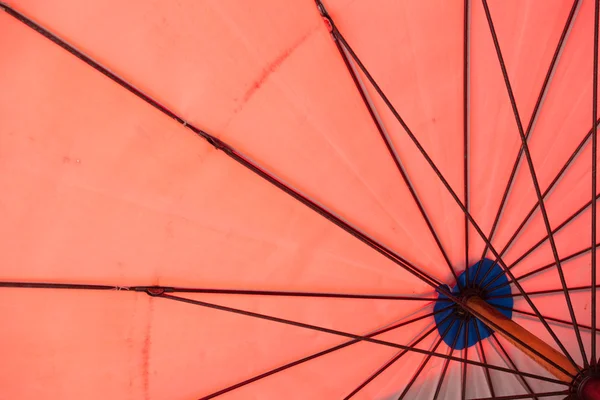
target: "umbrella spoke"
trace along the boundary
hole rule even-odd
[[[553,262],[538,268],[515,278],[518,281],[520,281],[530,277],[538,273],[552,268],[556,264]],[[589,251],[591,251],[592,247],[587,248],[583,249],[561,259],[561,262],[565,263],[564,262],[583,254]],[[494,291],[509,285],[513,283],[512,279],[507,281],[507,282],[494,287],[490,292]],[[600,247],[600,243],[597,243],[595,247],[596,248]]]
[[[596,122],[581,141],[580,143],[546,189],[542,197],[546,197],[560,180],[569,167],[581,151],[583,149],[593,133],[593,129],[600,123],[600,119],[597,119]],[[500,256],[504,255],[519,235],[520,233],[537,209],[539,203],[536,203],[530,210],[501,251]],[[588,207],[592,202],[590,201],[562,223],[558,227],[554,229],[553,233],[555,233]],[[511,267],[515,265],[536,248],[547,240],[547,236],[532,248],[526,251],[524,255],[519,258]],[[489,269],[488,272],[483,276],[482,280],[485,280],[489,273]],[[494,264],[500,262],[497,258],[494,263]],[[597,194],[596,199],[600,196],[600,194]]]
[[[535,317],[534,313],[523,310],[508,307],[499,305],[495,305],[495,307],[502,309],[509,310],[522,314]],[[566,325],[573,326],[573,323],[570,321],[557,318],[554,317],[544,316],[544,318],[550,321],[561,323]],[[578,322],[578,326],[581,328],[591,330],[592,328],[591,326],[579,323]]]
[[[437,400],[441,390],[445,376],[449,366],[450,361],[448,358],[444,363],[443,369],[434,394],[433,400]],[[463,320],[457,331],[452,344],[450,348],[449,355],[452,355],[456,346],[461,332],[466,322]]]
[[[477,366],[485,366],[485,364],[480,362],[470,360],[466,360],[444,354],[400,344],[332,329],[282,318],[272,316],[215,304],[162,293],[148,293],[152,296],[217,310],[255,318],[311,330],[368,342],[421,354],[434,356],[439,358],[448,359],[455,361],[460,361]],[[519,375],[563,385],[569,385],[561,380],[546,377],[531,373],[519,372],[510,369],[495,365],[487,365],[490,369]]]
[[[481,358],[484,364],[487,364],[487,360],[486,358],[482,340],[479,329],[477,321],[475,321],[474,325],[475,327],[476,335],[478,339],[478,342],[481,354]],[[489,369],[486,365],[484,368],[489,391],[491,396],[494,397],[495,395],[493,384],[490,373]]]
[[[441,282],[417,267],[390,249],[373,239],[364,232],[349,223],[325,207],[319,204],[281,180],[273,174],[233,148],[232,146],[203,130],[198,128],[138,89],[128,82],[111,72],[111,71],[29,18],[10,7],[4,6],[3,10],[9,15],[42,35],[85,63],[167,116],[173,119],[207,142],[217,150],[221,151],[229,157],[298,201],[358,239],[393,262],[435,289],[440,286]]]
[[[533,291],[528,292],[528,296],[541,295],[545,295],[549,294],[562,293],[566,289],[560,288],[555,289],[549,289],[545,290]],[[491,300],[493,299],[513,297],[519,297],[522,295],[518,293],[509,293],[511,294],[499,295],[495,296],[491,295],[487,299]],[[593,287],[590,285],[585,285],[587,286],[567,287],[566,290],[569,291],[589,290]]]
[[[360,299],[385,300],[418,301],[430,302],[431,301],[436,301],[435,297],[408,296],[396,295],[359,294],[320,292],[282,291],[255,290],[237,289],[221,289],[199,288],[193,288],[171,287],[167,291],[173,293],[191,293],[214,294],[241,295],[273,296],[282,297],[302,297],[325,298]],[[137,287],[136,290],[141,291],[145,291],[146,287]],[[164,287],[155,287],[158,289],[164,289]]]
[[[569,313],[574,325],[577,340],[584,363],[587,367],[588,362],[581,334],[578,327],[575,313],[571,299],[567,287],[566,281],[555,241],[539,183],[527,141],[510,81],[497,36],[487,1],[488,0],[482,0],[486,16],[496,51],[497,56],[502,72],[506,87],[521,140],[525,156],[531,176],[540,209],[548,235],[550,244],[563,290]],[[595,234],[592,243],[595,243]],[[594,189],[592,197],[596,193]],[[596,202],[592,201],[593,205]]]
[[[519,372],[518,368],[506,350],[497,337],[493,331],[491,336],[495,341],[497,345],[500,349],[502,353],[500,356],[504,356],[505,361],[511,366],[513,370]],[[533,394],[533,390],[527,381],[524,376],[516,376],[516,378],[523,386],[529,394]],[[538,397],[533,396],[534,399]]]
[[[13,288],[35,288],[58,289],[103,290],[119,290],[137,292],[144,292],[153,296],[159,296],[165,293],[193,293],[216,294],[227,294],[231,293],[240,294],[253,294],[262,295],[264,294],[276,296],[286,295],[291,296],[308,296],[313,297],[316,293],[297,292],[273,292],[241,290],[205,289],[174,287],[152,286],[121,286],[99,285],[74,284],[58,283],[37,283],[15,282],[0,282],[0,287]],[[317,297],[337,297],[338,294],[330,294],[317,293]],[[353,296],[360,296],[357,298],[364,298],[363,295],[354,295],[340,294],[344,297]],[[446,310],[452,306],[450,305],[438,311],[439,312]],[[423,318],[420,317],[410,322],[412,322]],[[378,295],[373,298],[381,298]],[[395,296],[390,296],[393,300]],[[328,354],[328,350],[323,354]],[[388,299],[388,296],[383,297]],[[423,301],[423,298],[418,299]],[[438,312],[430,314],[431,315],[435,314]],[[409,298],[414,300],[416,298]]]
[[[426,357],[412,377],[408,384],[405,387],[403,391],[397,400],[403,400],[406,396],[412,386],[416,381],[419,376],[430,360],[432,356],[431,354]],[[445,329],[439,339],[435,344],[431,350],[435,352],[439,346],[443,341],[445,337],[453,326],[456,321],[454,319]]]
[[[129,287],[56,283],[0,282],[0,287],[28,288],[143,291],[149,295],[209,308],[345,337],[353,339],[340,346],[344,347],[362,341],[369,342],[403,350],[402,355],[409,351],[427,355],[426,359],[401,397],[405,396],[418,375],[432,357],[445,358],[447,367],[449,361],[463,362],[462,392],[463,400],[466,395],[467,368],[469,364],[486,368],[490,391],[494,397],[489,369],[536,379],[564,385],[562,381],[493,365],[488,365],[483,355],[483,362],[468,361],[466,346],[463,358],[434,352],[450,330],[449,326],[431,351],[377,339],[276,317],[167,294],[178,292],[247,295],[344,298],[431,301],[436,299],[407,296],[346,294],[338,293],[268,291],[232,289],[179,288],[139,286]],[[471,311],[469,307],[442,287],[439,281],[328,209],[314,201],[215,136],[190,124],[181,117],[56,36],[10,7],[1,5],[0,9],[39,33],[156,109],[193,132],[218,150],[347,232],[439,292],[465,310]],[[389,137],[380,125],[359,80],[355,65],[363,72],[410,137],[440,180],[465,214],[466,259],[468,259],[468,224],[471,223],[487,245],[484,253],[489,249],[503,269],[531,307],[535,315],[545,327],[569,360],[577,368],[576,364],[538,309],[521,286],[510,270],[515,264],[508,267],[502,259],[503,252],[498,253],[491,243],[494,228],[488,239],[468,210],[468,127],[466,123],[468,119],[468,0],[465,1],[465,134],[464,139],[465,161],[464,204],[390,102],[332,22],[331,27],[335,41],[375,122],[411,193],[455,278],[456,273],[408,177],[405,172]],[[484,5],[505,78],[523,144],[519,156],[524,152],[527,159],[538,199],[538,205],[542,213],[550,242],[566,300],[586,366],[588,362],[568,291],[577,289],[567,287],[544,202],[545,191],[542,195],[528,148],[527,139],[520,120],[487,5],[487,1],[483,0]],[[592,188],[595,188],[596,126],[597,117],[596,106],[594,102],[593,152],[594,156]],[[289,364],[279,371],[332,352],[332,348]],[[591,201],[592,213],[593,244],[595,240],[595,201]],[[596,282],[592,281],[593,319],[594,323],[596,302],[595,292]],[[595,251],[592,251],[592,277],[595,278]],[[595,363],[595,338],[593,334],[593,362]],[[598,2],[596,8],[596,23],[598,18]],[[593,62],[597,66],[597,51]],[[597,82],[597,67],[593,81]],[[596,102],[597,90],[595,86],[594,97]],[[597,49],[597,22],[595,36]],[[591,195],[598,198],[594,189]],[[591,328],[595,334],[595,322]],[[535,119],[536,109],[530,123]],[[542,392],[538,397],[548,395]]]
[[[0,288],[15,288],[38,289],[60,289],[83,290],[130,290],[130,287],[111,285],[80,284],[66,283],[56,283],[34,282],[16,282],[2,281],[0,284]]]
[[[397,361],[409,351],[403,350],[397,354],[368,378],[363,382],[348,395],[343,400],[347,400],[351,398],[383,372]],[[415,346],[427,337],[437,329],[437,325],[435,325],[419,337],[416,341],[411,344],[411,346]],[[447,321],[452,315],[450,314],[441,321]]]
[[[593,131],[598,124],[600,124],[600,119],[597,119],[595,124],[592,124],[592,127],[584,137],[565,163],[547,187],[542,196],[544,198],[550,193],[568,169],[588,142],[593,133]],[[500,252],[500,256],[503,256],[519,235],[519,234],[526,225],[529,220],[538,208],[539,203],[536,203],[530,210]],[[482,279],[483,281],[488,276],[489,270]],[[493,263],[498,263],[500,259],[496,259]]]
[[[561,55],[565,40],[573,22],[575,13],[581,0],[575,0],[572,6],[568,17],[555,50],[537,99],[525,133],[525,138],[528,140],[541,108],[542,103],[557,64]],[[525,147],[521,145],[505,188],[500,204],[490,231],[489,238],[492,241],[506,202],[520,162]],[[489,247],[486,245],[481,256],[481,260],[485,258]],[[475,274],[475,280],[477,279],[482,260],[480,261]]]
[[[401,176],[404,183],[408,189],[413,200],[417,207],[441,253],[452,275],[458,284],[458,276],[446,251],[443,246],[439,237],[419,197],[416,192],[406,171],[403,166],[399,155],[375,108],[354,64],[350,57],[348,56],[347,51],[344,46],[342,46],[338,40],[333,40],[355,85],[367,110],[377,129]],[[325,13],[324,5],[318,0],[317,1],[320,12]]]
[[[468,172],[469,160],[469,110],[469,70],[470,48],[470,0],[465,0],[464,3],[463,54],[463,145],[463,160],[464,204],[467,211],[469,210],[469,176]],[[465,213],[464,223],[465,241],[465,268],[469,268],[469,219]],[[465,274],[466,282],[466,286],[469,286],[469,273]],[[476,283],[476,274],[474,280]]]
[[[321,357],[360,342],[357,338],[338,345],[286,364],[263,373],[213,393],[202,398],[201,400],[211,399],[239,388],[260,380],[298,365]],[[432,312],[409,320],[391,325],[385,328],[379,329],[364,336],[366,337],[373,337],[410,324],[437,314],[446,310],[448,306],[435,312]]]
[[[570,376],[570,373],[543,354],[512,334],[496,324],[492,321],[487,320],[484,316],[469,307],[465,307],[466,309],[471,310],[470,312],[479,319],[487,321],[489,326],[496,330],[500,331],[515,341],[529,350],[534,354],[553,365],[559,370]],[[150,296],[167,296],[163,293],[168,292],[160,288],[152,287],[140,287],[140,289],[144,289]],[[175,299],[179,299],[181,301],[191,300],[178,297],[170,296]],[[223,309],[223,306],[218,306],[213,304],[213,308]],[[209,306],[210,303],[198,302],[202,305]],[[247,312],[241,310],[236,310],[239,313],[243,314]],[[263,316],[266,319],[270,319],[275,317]],[[233,308],[225,311],[235,312]],[[467,333],[468,331],[468,324],[467,326]],[[405,346],[400,348],[407,347]]]
[[[550,392],[536,393],[516,395],[500,396],[496,396],[484,398],[477,398],[471,400],[512,400],[527,399],[544,397],[548,397],[564,395],[569,395],[570,393],[567,389],[562,391],[556,391]]]
[[[592,106],[593,122],[597,120],[598,116],[597,104],[598,100],[598,46],[599,26],[600,1],[595,1],[594,19],[593,74],[593,93]],[[592,176],[591,191],[592,195],[591,222],[591,244],[593,247],[596,242],[596,222],[597,206],[594,197],[596,193],[597,161],[597,126],[594,124],[592,139]],[[591,362],[596,367],[596,274],[597,258],[595,250],[591,252],[591,282],[592,286],[591,295],[591,322],[592,326],[591,345]]]
[[[596,201],[589,201],[581,207],[551,231],[552,235],[557,233],[586,210],[586,209],[592,205]],[[517,265],[527,257],[535,250],[549,239],[551,235],[546,235],[530,248],[526,251],[516,260],[507,268],[512,269]],[[488,287],[497,280],[496,276],[484,285],[484,288]],[[600,193],[595,196],[596,200],[600,198]],[[557,265],[556,261],[551,265]]]
[[[341,43],[370,83],[391,112],[437,176],[440,181],[461,209],[484,242],[488,245],[490,250],[497,260],[505,273],[513,280],[514,276],[480,227],[466,208],[456,193],[411,130],[387,97],[381,88],[338,29],[331,18],[323,7],[319,7],[322,16],[328,20],[333,37]],[[548,331],[563,353],[577,370],[579,367],[570,355],[565,347],[558,337],[553,331],[549,325],[541,316],[538,309],[524,291],[517,281],[515,285],[538,316],[539,320]],[[322,3],[318,2],[318,6],[322,6]],[[443,290],[437,289],[441,292],[445,294]],[[463,304],[461,306],[468,310]],[[539,354],[534,350],[534,354]]]
[[[320,0],[317,3],[322,14],[330,23],[334,40],[339,41],[343,47],[366,77],[370,83],[412,141],[448,192],[453,198],[486,244],[488,244],[490,249],[495,256],[499,256],[497,252],[477,223],[467,209],[454,190],[413,133],[372,76],[336,26],[331,17],[326,11]],[[502,267],[506,268],[505,263]]]
[[[216,149],[222,151],[232,159],[336,225],[364,243],[450,299],[461,307],[477,316],[481,317],[443,287],[439,281],[427,274],[393,251],[350,224],[332,212],[291,187],[226,143],[189,123],[179,116],[113,73],[109,70],[27,17],[7,6],[3,9],[8,14],[53,42],[153,107],[176,121],[206,141]],[[465,208],[461,201],[419,143],[417,140],[416,144],[458,204],[468,216],[471,223],[476,229],[483,240],[489,243],[483,232]],[[332,24],[333,32],[346,48],[354,60],[383,97],[381,90],[336,28]],[[570,357],[561,342],[551,329],[547,322],[538,316],[542,323],[557,343],[566,356]],[[530,349],[533,353],[550,362],[547,358],[526,344],[522,344]],[[540,313],[525,293],[525,298],[535,312]],[[408,128],[392,106],[392,110],[406,130]],[[515,277],[506,269],[506,265],[500,258],[500,264],[511,278]],[[494,255],[498,257],[498,253],[490,242],[490,249]],[[518,341],[510,332],[503,332],[508,336]],[[407,130],[411,137],[416,141],[413,133]],[[519,283],[514,284],[522,291]],[[385,98],[387,104],[391,106],[390,101]],[[502,330],[501,326],[494,329]]]
[[[407,296],[397,295],[357,294],[340,293],[320,292],[284,291],[251,290],[239,289],[188,288],[184,287],[146,286],[127,286],[105,285],[81,284],[59,283],[19,282],[10,282],[0,281],[0,287],[9,288],[65,289],[94,290],[118,290],[144,292],[151,290],[172,293],[226,294],[227,295],[252,295],[265,296],[298,297],[331,298],[356,299],[388,300],[417,301],[429,302],[438,300],[434,297]]]

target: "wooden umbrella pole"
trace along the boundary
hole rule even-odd
[[[467,299],[466,304],[475,311],[497,326],[501,328],[532,348],[574,376],[578,374],[578,369],[561,353],[524,328],[495,309],[484,300],[477,296],[472,296]],[[560,380],[570,384],[573,379],[555,366],[542,358],[512,338],[504,334],[500,331],[496,331],[503,337],[526,354],[538,364]],[[482,319],[480,321],[491,329],[496,330],[493,326]],[[594,397],[589,400],[596,399],[600,399],[600,397]]]

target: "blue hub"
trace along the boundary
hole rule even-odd
[[[458,284],[452,288],[444,285],[446,289],[459,299],[474,295],[479,296],[501,313],[510,318],[512,317],[512,309],[514,301],[512,297],[490,298],[496,296],[511,295],[510,285],[505,285],[508,281],[502,268],[488,259],[482,259],[478,274],[477,272],[479,261],[458,276]],[[481,322],[458,306],[447,307],[453,304],[446,295],[440,293],[434,307],[434,312],[447,308],[434,316],[439,334],[443,335],[450,326],[444,338],[445,344],[458,350],[475,345],[479,341],[489,337],[493,331]],[[466,286],[467,274],[469,279],[469,287]],[[489,287],[485,288],[486,284],[494,281]],[[480,336],[477,336],[476,325]]]

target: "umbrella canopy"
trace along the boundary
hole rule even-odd
[[[349,1],[204,0],[140,1],[11,0],[0,4],[0,301],[1,398],[14,399],[345,399],[573,398],[596,373],[596,250],[597,244],[598,0]],[[552,348],[567,364],[559,363],[502,323],[514,322]],[[482,298],[502,319],[495,321],[469,301]],[[549,363],[553,372],[531,359]]]

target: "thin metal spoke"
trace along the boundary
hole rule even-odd
[[[573,22],[575,13],[581,0],[574,1],[555,50],[537,99],[525,133],[525,138],[528,140],[541,108],[542,103],[557,64],[561,56],[565,40]],[[492,241],[506,202],[520,163],[524,148],[522,144],[513,164],[513,167],[503,194],[500,204],[490,231],[489,238]],[[482,253],[481,260],[478,264],[475,275],[475,281],[479,274],[482,261],[486,256],[488,249],[486,244]]]
[[[513,308],[499,305],[494,305],[494,307],[507,310],[526,315],[535,317],[534,313],[523,310]],[[545,319],[555,322],[571,326],[571,328],[574,324],[570,321],[557,318],[554,317],[544,316]],[[587,329],[590,330],[592,329],[590,325],[586,325],[584,324],[578,323],[579,328]]]
[[[103,291],[108,290],[108,291],[117,290],[129,290],[129,287],[125,287],[113,285],[78,284],[70,283],[56,283],[34,282],[22,282],[2,281],[0,284],[0,288],[11,288],[34,289],[57,289],[80,290],[99,290]]]
[[[403,391],[397,400],[403,400],[406,396],[412,386],[416,381],[419,376],[430,360],[432,355],[428,355],[421,364],[417,370],[416,370],[408,384],[405,387]],[[446,327],[439,339],[435,344],[431,350],[435,352],[439,346],[443,341],[445,337],[454,325],[457,320],[454,320]]]
[[[403,350],[397,354],[357,387],[347,396],[343,400],[349,400],[378,376],[397,361],[409,351]],[[415,346],[436,330],[437,330],[437,325],[435,325],[418,338],[411,346]],[[445,321],[453,315],[449,314],[444,320]]]
[[[413,301],[418,301],[429,302],[438,300],[434,297],[407,296],[397,295],[358,294],[319,292],[281,291],[252,290],[232,289],[189,288],[174,287],[172,288],[167,288],[166,292],[179,293],[191,293],[214,294],[265,296],[288,297],[301,297],[324,298],[357,299],[388,300]],[[155,287],[159,289],[163,289],[166,287]]]
[[[401,176],[404,183],[408,189],[412,198],[427,226],[443,257],[451,273],[459,285],[458,276],[446,251],[433,225],[402,164],[400,157],[382,123],[373,105],[356,69],[344,48],[334,37],[334,42],[355,85],[368,112],[396,166]],[[316,2],[321,13],[325,18],[327,14],[324,6],[320,0]]]
[[[495,29],[487,0],[482,0],[486,16],[496,51],[497,56],[502,72],[518,130],[521,139],[525,157],[527,162],[545,226],[548,233],[550,246],[552,251],[561,283],[564,290],[564,294],[570,316],[574,325],[576,337],[585,366],[589,365],[586,354],[581,334],[577,325],[576,315],[574,309],[567,287],[566,281],[555,241],[539,183],[525,134],[512,88]],[[592,245],[595,242],[595,237],[593,237]],[[595,189],[592,196],[595,197]]]
[[[264,294],[277,296],[281,295],[304,296],[311,296],[315,295],[314,293],[294,292],[269,292],[257,291],[235,290],[209,289],[191,288],[156,286],[124,286],[102,285],[75,284],[59,283],[12,282],[0,282],[0,287],[9,288],[31,288],[54,289],[68,289],[91,290],[118,290],[134,292],[144,292],[153,296],[160,296],[165,293],[216,293],[227,294],[231,293],[240,294],[251,294],[260,295]],[[362,296],[358,298],[363,298],[362,295],[350,295],[342,294],[342,296]],[[325,294],[328,298],[330,294],[317,293],[317,297]],[[452,306],[450,305],[441,310],[445,310]]]
[[[215,304],[166,294],[153,294],[153,296],[217,310],[264,320],[330,334],[372,343],[412,352],[436,357],[456,361],[466,362],[471,365],[478,366],[487,366],[483,363],[471,360],[464,360],[460,358],[447,355],[409,346],[359,335],[305,323],[272,316]],[[487,365],[491,369],[512,374],[516,374],[553,383],[564,385],[569,385],[562,381],[530,373],[522,372],[517,372],[510,369],[494,365]],[[562,371],[569,375],[567,371]]]
[[[437,400],[443,385],[444,379],[449,366],[450,360],[446,359],[444,363],[443,369],[437,385],[436,390],[434,394],[433,400]],[[458,340],[460,336],[460,333],[464,327],[465,323],[465,320],[462,320],[458,330],[457,331],[453,340],[453,342],[450,348],[449,355],[452,355],[457,344]]]
[[[257,164],[225,142],[190,123],[109,70],[32,20],[10,7],[5,6],[3,10],[8,14],[51,41],[133,94],[167,116],[173,119],[218,150],[284,192],[369,246],[395,263],[437,290],[442,283],[425,272],[419,269],[407,260],[375,240],[365,233],[350,224],[323,206],[317,203],[282,181],[276,176]]]
[[[0,281],[0,288],[70,289],[87,290],[118,290],[142,292],[146,292],[149,290],[160,291],[164,293],[188,293],[211,294],[242,295],[262,296],[293,297],[333,298],[352,299],[392,300],[411,301],[420,301],[427,302],[436,301],[437,297],[426,297],[394,295],[359,294],[316,292],[284,291],[249,290],[243,289],[190,288],[186,287],[150,286],[125,286],[58,283],[24,282],[6,282]]]
[[[464,3],[463,54],[463,136],[463,159],[464,165],[463,169],[464,191],[464,204],[467,211],[469,210],[469,176],[468,172],[469,162],[469,69],[470,47],[470,0],[465,0]],[[465,213],[464,223],[465,237],[465,269],[469,268],[469,220]],[[469,275],[467,272],[465,275],[467,288],[469,285]]]
[[[183,119],[108,70],[34,22],[11,8],[6,7],[4,11],[52,41],[107,77],[166,115],[174,119],[208,142],[218,150],[222,151],[231,158],[310,208],[360,240],[442,293],[455,302],[460,303],[452,294],[441,288],[440,282],[424,273],[395,253],[376,242],[364,233],[353,227],[332,213],[280,181],[274,176],[270,174],[239,153],[226,143],[188,123]],[[475,222],[470,218],[471,223]],[[466,306],[461,306],[468,310]]]
[[[548,397],[564,395],[569,395],[570,393],[567,389],[562,391],[558,391],[548,392],[529,394],[513,395],[482,398],[471,399],[473,400],[512,400],[527,399],[544,397]]]
[[[597,101],[598,103],[598,51],[599,21],[600,0],[595,0],[594,23],[594,40],[593,71],[593,102],[592,109],[593,117],[592,124],[598,119]],[[591,361],[595,368],[596,365],[596,277],[596,267],[597,263],[596,256],[596,251],[591,251],[591,281],[592,285],[591,296],[591,322],[592,326],[591,345]],[[594,126],[592,138],[592,179],[591,188],[592,198],[594,198],[596,193],[597,163],[597,126]],[[592,200],[591,211],[591,245],[593,246],[596,242],[596,215],[597,211],[596,202]]]
[[[481,354],[481,358],[484,364],[487,364],[487,360],[486,358],[482,340],[479,329],[477,321],[475,321],[474,324],[480,350]],[[488,386],[489,391],[491,396],[494,397],[495,395],[493,384],[490,373],[489,368],[485,367],[484,369]]]
[[[457,204],[467,216],[470,222],[483,240],[488,246],[493,255],[497,258],[500,265],[505,272],[510,278],[514,278],[511,272],[487,237],[473,218],[443,175],[402,118],[369,72],[337,28],[330,16],[323,10],[321,10],[322,15],[328,20],[333,35],[344,47],[369,81],[388,108],[393,114],[429,165]],[[548,331],[563,353],[577,370],[579,367],[560,340],[550,327],[548,323],[539,316],[540,322]],[[528,297],[517,281],[515,285],[524,295],[524,297],[534,311],[539,315],[539,311],[533,302]],[[460,306],[473,313],[463,304]],[[534,350],[532,351],[539,356],[544,356]]]
[[[190,125],[184,120],[171,112],[124,81],[112,74],[110,72],[57,38],[41,28],[29,20],[20,18],[20,14],[14,12],[11,14],[21,20],[31,27],[72,53],[128,90],[164,113],[175,119],[180,123],[193,131],[206,140],[217,149],[223,151],[232,158],[268,181],[327,218],[336,220],[338,218],[333,216],[322,209],[306,198],[291,189],[235,151],[235,150],[215,137]],[[349,232],[353,234],[387,257],[399,264],[397,256],[371,241],[364,235],[357,231]],[[410,270],[414,274],[431,284],[433,283],[430,279],[415,268]],[[407,267],[407,263],[405,263],[404,267]]]
[[[518,372],[519,370],[514,362],[504,347],[499,340],[494,332],[492,332],[491,336],[495,341],[498,347],[502,352],[501,356],[504,355],[505,360],[512,368],[514,370]],[[524,376],[517,376],[516,378],[522,383],[524,387],[528,392],[529,394],[533,394],[533,390],[527,381]],[[538,397],[533,396],[534,400]]]
[[[342,349],[360,342],[358,339],[354,339],[332,347],[327,349],[270,370],[266,372],[220,390],[202,398],[201,400],[208,400],[216,397],[265,378],[293,367],[318,358]],[[376,330],[364,336],[366,337],[375,337],[382,334],[430,317],[447,310],[451,305],[435,312],[433,312],[402,322],[393,324],[388,327]]]
[[[466,388],[468,365],[468,349],[469,327],[468,322],[465,326],[465,338],[462,362],[463,360],[463,367],[461,377],[461,399],[464,400],[466,399]]]
[[[588,132],[583,138],[579,144],[559,171],[543,193],[543,198],[546,198],[552,191],[556,185],[561,179],[566,172],[590,139],[593,133],[593,129],[600,123],[600,119],[596,119],[596,124],[592,126]],[[538,208],[539,203],[536,203],[530,210],[500,252],[500,256],[503,256],[519,235],[522,230]],[[491,269],[483,276],[482,281],[486,278],[491,270]],[[494,261],[494,265],[499,262],[498,258]]]
[[[543,295],[561,293],[563,293],[565,289],[563,288],[557,288],[555,289],[548,289],[528,292],[528,296]],[[489,296],[486,298],[490,300],[502,298],[517,297],[521,297],[521,293],[511,293],[509,294],[499,295],[493,296]],[[573,291],[585,290],[589,290],[593,287],[590,284],[585,286],[567,287],[566,290],[570,292]]]
[[[538,273],[552,268],[556,264],[553,262],[533,270],[520,276],[516,277],[516,280],[520,281],[528,278]],[[561,259],[562,264],[567,261],[580,255],[584,254],[589,251],[591,251],[591,247],[589,247],[574,253]],[[510,280],[505,283],[496,286],[490,290],[492,292],[499,289],[509,285],[514,281]],[[595,247],[596,248],[600,247],[600,243],[597,243]]]
[[[441,283],[416,267],[405,259],[333,213],[283,182],[274,175],[258,165],[226,143],[189,123],[179,116],[90,58],[33,21],[10,7],[6,6],[3,10],[16,19],[42,35],[82,61],[153,107],[179,123],[206,141],[216,149],[222,151],[229,157],[284,192],[358,239],[390,260],[450,299],[461,307],[481,319],[491,323],[443,287]],[[484,241],[488,240],[472,217],[465,209],[459,198],[426,153],[423,154],[464,212],[467,212],[470,221]],[[341,36],[333,24],[334,32],[342,42],[353,58],[373,84],[372,78]],[[575,366],[577,366],[550,327],[542,318],[538,317],[562,350]],[[500,327],[494,327],[526,347],[532,352],[552,364],[553,362]],[[540,312],[525,294],[525,298],[533,309],[536,313]],[[494,255],[499,255],[490,243],[490,249]],[[506,268],[506,264],[500,260],[502,268]],[[519,284],[515,283],[516,287],[522,290]],[[424,151],[417,141],[418,147]],[[399,116],[394,108],[395,115]],[[510,277],[515,278],[507,271]],[[378,92],[382,94],[377,85]]]
[[[589,201],[581,207],[565,220],[555,228],[551,231],[553,235],[557,233],[586,210],[593,202]],[[513,268],[521,262],[527,257],[531,254],[539,247],[548,240],[550,236],[546,235],[530,248],[526,251],[516,260],[510,265],[508,267],[509,270]],[[483,286],[483,288],[487,288],[497,280],[500,276],[496,276]],[[596,195],[596,200],[600,198],[600,194]],[[557,265],[555,260],[554,265]]]
[[[495,256],[499,256],[497,252],[467,209],[441,172],[410,129],[389,100],[377,83],[337,28],[333,21],[323,8],[321,12],[331,25],[332,33],[335,39],[341,43],[341,44],[367,78],[378,94],[393,114],[396,119],[401,125],[405,131],[436,175],[460,208],[466,215],[469,221],[473,226]],[[318,4],[323,4],[319,0]]]

